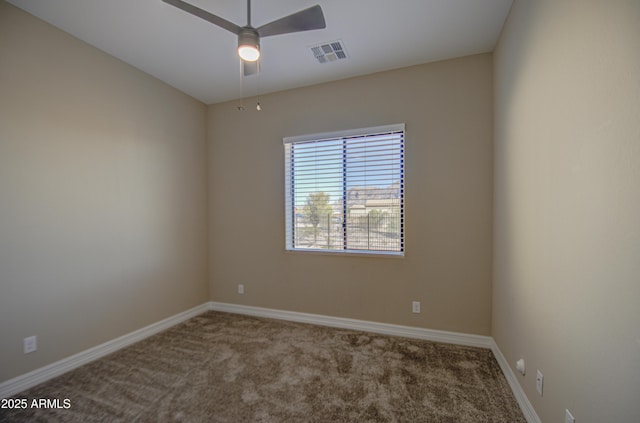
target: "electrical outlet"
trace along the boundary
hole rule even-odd
[[[418,301],[413,301],[412,304],[412,312],[415,313],[420,313],[421,311],[421,303]]]
[[[37,350],[37,338],[36,335],[24,338],[23,343],[23,348],[24,354],[27,354],[33,352]]]
[[[572,415],[568,409],[566,409],[565,412],[565,423],[575,423],[575,419]]]
[[[238,294],[243,294],[245,293],[244,286],[243,284],[238,284],[238,289],[237,287]]]
[[[536,389],[540,396],[544,395],[543,394],[543,375],[541,371],[539,370],[537,370],[536,379]]]

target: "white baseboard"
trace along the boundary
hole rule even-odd
[[[205,312],[211,308],[209,302],[185,311],[140,329],[53,363],[25,374],[6,381],[0,384],[0,398],[5,398],[27,389],[95,360],[176,325]]]
[[[502,371],[505,376],[518,403],[528,423],[542,423],[521,386],[516,377],[516,376],[493,338],[491,340],[491,349]]]
[[[492,338],[487,336],[451,332],[367,321],[313,314],[256,307],[226,303],[210,302],[210,310],[220,311],[239,314],[312,324],[347,329],[358,330],[387,335],[398,336],[452,344],[478,347],[490,349],[492,344]]]

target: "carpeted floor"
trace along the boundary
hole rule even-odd
[[[501,422],[517,423],[525,420],[490,350],[459,346],[215,312],[207,312],[173,328],[12,397],[27,399],[29,405],[36,399],[58,399],[60,408],[29,408],[22,410],[0,409],[0,421],[5,422],[450,422],[460,423]]]

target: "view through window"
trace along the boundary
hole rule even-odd
[[[332,133],[285,138],[286,246],[288,250],[318,250],[340,252],[358,252],[402,255],[404,251],[404,124],[393,125]]]

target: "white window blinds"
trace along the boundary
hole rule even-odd
[[[285,138],[285,200],[286,250],[312,250],[403,255],[404,248],[404,123],[386,126],[339,132]]]

